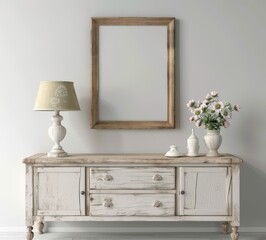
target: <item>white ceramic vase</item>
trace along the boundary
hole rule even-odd
[[[187,156],[198,156],[199,150],[199,143],[198,138],[194,133],[194,129],[192,129],[192,133],[188,139],[187,140],[187,147],[188,151]]]
[[[208,150],[207,156],[219,156],[218,150],[222,142],[222,137],[219,130],[206,130],[206,135],[204,137],[205,144]]]

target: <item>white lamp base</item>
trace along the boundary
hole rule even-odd
[[[54,145],[52,149],[47,155],[49,157],[64,157],[69,155],[65,152],[60,144],[60,143],[64,138],[66,134],[66,128],[61,125],[61,120],[62,122],[63,118],[60,114],[59,111],[55,111],[55,114],[51,117],[53,124],[48,130],[48,134],[49,136],[55,144]]]

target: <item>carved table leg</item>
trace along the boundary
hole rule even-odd
[[[239,239],[238,228],[239,227],[233,226],[232,227],[231,239],[234,240],[238,240]]]
[[[228,234],[229,227],[229,223],[228,222],[224,222],[223,224],[222,222],[222,226],[223,232],[224,234]]]
[[[39,234],[43,234],[44,224],[41,220],[39,223],[38,221],[38,230]]]
[[[32,240],[34,236],[34,234],[32,230],[33,230],[33,227],[32,226],[28,226],[27,229],[28,230],[26,234],[26,239],[28,240]]]

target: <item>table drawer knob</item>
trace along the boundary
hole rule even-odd
[[[112,199],[105,199],[103,205],[104,207],[109,208],[113,207]]]
[[[181,192],[181,195],[184,195],[185,193],[185,191],[183,189]]]
[[[158,201],[156,201],[153,203],[153,207],[157,207],[157,208],[162,206],[163,205],[162,202]]]
[[[113,179],[114,178],[110,175],[106,175],[103,179],[105,181],[112,181]]]
[[[162,181],[163,179],[163,177],[161,175],[157,174],[155,176],[154,174],[153,180],[158,181]]]

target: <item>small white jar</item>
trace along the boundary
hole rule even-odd
[[[176,157],[180,156],[180,154],[177,149],[177,146],[176,145],[172,145],[171,144],[170,149],[165,155],[165,156],[170,157]]]

